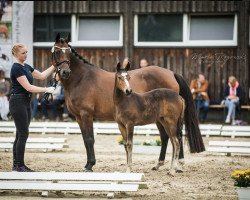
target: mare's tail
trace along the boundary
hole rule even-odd
[[[205,147],[203,141],[199,127],[199,124],[197,115],[196,110],[190,89],[188,85],[182,76],[178,74],[174,74],[175,77],[179,85],[180,89],[180,95],[184,98],[186,107],[185,108],[185,114],[184,114],[186,134],[188,141],[191,153],[198,153],[204,151],[205,151]]]

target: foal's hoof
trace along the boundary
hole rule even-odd
[[[85,172],[93,172],[93,170],[92,169],[88,169],[86,168],[82,171]]]
[[[169,175],[174,176],[175,176],[176,171],[172,169],[170,169],[168,173]]]
[[[160,168],[158,166],[154,166],[152,169],[152,170],[156,171]]]
[[[183,170],[179,168],[175,170],[177,173],[183,173]]]
[[[180,159],[178,160],[180,165],[184,166],[185,164],[185,160],[184,159]]]

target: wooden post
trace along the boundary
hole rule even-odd
[[[248,12],[249,2],[246,0],[243,1],[239,2],[240,3],[239,7],[238,22],[238,28],[237,26],[238,34],[238,38],[237,57],[238,55],[237,64],[237,69],[240,71],[236,73],[241,77],[235,77],[238,79],[240,78],[240,84],[241,84],[245,94],[247,94],[248,92],[248,88],[250,87],[249,70],[248,48],[249,44],[249,17]],[[247,95],[245,95],[244,102],[244,103],[248,101],[248,99]]]

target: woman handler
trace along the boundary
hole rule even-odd
[[[24,155],[26,142],[28,138],[29,132],[29,126],[31,118],[31,99],[32,93],[36,93],[43,92],[52,93],[55,88],[53,87],[40,87],[33,85],[33,78],[40,80],[44,80],[53,73],[55,69],[53,65],[44,71],[40,72],[29,65],[25,63],[27,56],[27,49],[25,45],[20,43],[16,43],[12,48],[12,54],[16,60],[13,64],[11,69],[10,76],[12,84],[10,100],[10,112],[14,120],[16,128],[16,137],[13,146],[13,166],[12,170],[20,172],[32,172],[32,170],[25,165],[24,159]]]

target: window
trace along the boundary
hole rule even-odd
[[[153,15],[135,15],[134,26],[134,45],[137,46],[178,46],[237,46],[237,15],[191,15],[185,14],[181,15],[161,14],[155,14]]]
[[[90,16],[86,17],[79,17],[78,21],[77,44],[77,45],[86,46],[122,46],[122,17],[118,16],[104,16],[98,17],[100,16],[88,17]]]
[[[71,33],[71,16],[69,15],[46,15],[48,16],[40,15],[36,15],[34,18],[34,42],[54,42],[56,37],[57,33],[60,33],[62,37],[65,37],[69,34],[67,33]]]
[[[188,27],[189,36],[187,42],[189,45],[196,46],[233,46],[237,45],[237,16],[231,15],[191,15],[189,18],[189,29]]]
[[[191,16],[190,29],[190,40],[233,40],[234,26],[234,16]]]
[[[175,42],[182,41],[183,17],[182,15],[163,15],[158,14],[154,15],[139,15],[138,18],[138,41],[141,42]]]

